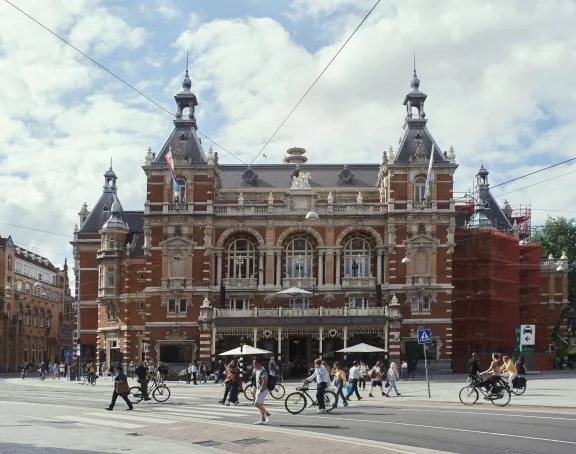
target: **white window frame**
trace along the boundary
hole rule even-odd
[[[426,178],[419,176],[414,181],[414,201],[419,202],[426,200],[425,199],[426,183]]]
[[[229,301],[229,306],[230,310],[248,310],[249,308],[249,299],[247,298],[230,298]]]
[[[229,278],[249,278],[255,275],[256,259],[256,248],[251,239],[244,237],[238,237],[231,242],[228,248],[228,269],[227,273]],[[240,242],[246,242],[246,249],[239,248]]]
[[[370,267],[371,249],[369,241],[362,236],[354,236],[349,239],[345,245],[344,250],[344,276],[349,277],[368,277],[370,274]],[[362,241],[362,246],[358,248],[358,244],[354,244],[354,242]],[[354,264],[357,264],[357,270],[354,272]]]
[[[349,297],[348,304],[349,304],[349,308],[358,309],[364,309],[368,308],[368,298],[366,297]]]
[[[298,236],[291,239],[287,244],[285,249],[286,263],[286,275],[291,278],[302,277],[314,277],[314,268],[313,264],[314,248],[313,244],[306,237]],[[298,241],[303,241],[303,249],[298,245]]]
[[[106,287],[109,288],[113,288],[115,285],[115,268],[113,267],[106,267]]]
[[[187,314],[187,302],[186,298],[169,298],[167,302],[167,313],[172,315],[181,314]],[[173,310],[171,310],[171,305],[173,305]]]

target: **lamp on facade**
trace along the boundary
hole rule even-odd
[[[410,259],[406,256],[402,259],[401,263],[406,265],[407,264],[411,263],[410,262]]]
[[[319,216],[317,212],[313,211],[309,212],[308,212],[305,217],[305,220],[310,221],[314,221],[319,219]]]
[[[564,270],[564,266],[563,268],[562,264],[559,264],[557,268],[556,269],[557,272],[563,272]]]
[[[43,284],[40,282],[38,281],[34,283],[33,287],[36,291],[37,290],[43,289]]]

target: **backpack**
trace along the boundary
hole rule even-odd
[[[373,368],[370,373],[370,377],[371,379],[375,379],[377,375],[376,372],[375,368],[374,370]]]
[[[140,378],[142,378],[146,376],[146,370],[145,366],[141,365],[138,365],[135,370],[135,374]]]
[[[268,375],[268,378],[266,386],[267,386],[268,391],[272,392],[275,389],[276,385],[276,377],[274,376]]]

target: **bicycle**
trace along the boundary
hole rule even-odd
[[[84,374],[83,377],[83,384],[87,387],[90,383],[92,386],[96,386],[96,381],[98,377],[94,374]]]
[[[271,391],[270,394],[274,399],[279,400],[283,398],[285,394],[285,390],[284,386],[276,382],[274,390]],[[250,384],[244,387],[244,394],[245,398],[249,401],[253,401],[254,399],[252,392],[253,386],[254,385]]]
[[[308,393],[309,389],[309,382],[305,381],[302,387],[297,387],[295,392],[292,393],[287,396],[285,402],[285,407],[288,412],[295,415],[301,413],[304,409],[308,407],[308,399],[311,401],[310,408],[318,405],[317,401]],[[334,409],[333,405],[336,399],[336,394],[332,391],[325,391],[324,398],[325,408],[328,413]]]
[[[507,382],[508,387],[512,393],[518,396],[524,394],[526,390],[526,385],[527,381],[525,377],[521,377],[517,376],[513,379],[512,385],[511,388]]]
[[[171,394],[170,390],[164,383],[159,383],[153,379],[150,381],[154,384],[150,387],[148,387],[148,397],[151,393],[154,400],[160,403],[166,402],[169,398]],[[135,386],[130,388],[128,399],[134,404],[137,404],[143,399],[144,395],[140,386]]]
[[[484,399],[490,401],[497,406],[503,407],[509,404],[511,397],[511,392],[506,383],[501,380],[497,383],[492,385],[487,390],[481,377],[474,377],[471,383],[461,389],[459,393],[459,400],[465,405],[469,406],[473,405],[478,401],[480,392],[484,397]]]

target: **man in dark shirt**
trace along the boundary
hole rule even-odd
[[[472,356],[468,364],[468,373],[469,377],[473,379],[477,377],[477,376],[480,371],[480,367],[479,360],[476,353],[472,353]]]

